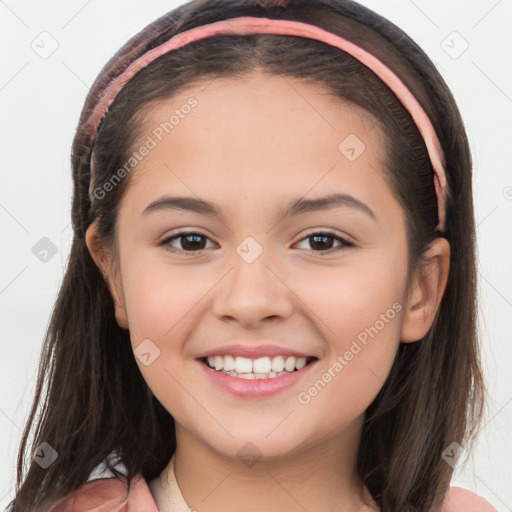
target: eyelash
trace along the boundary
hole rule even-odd
[[[330,254],[346,248],[354,247],[355,244],[344,238],[329,231],[311,231],[304,236],[298,243],[302,242],[302,241],[315,236],[331,237],[340,242],[342,244],[337,248],[321,251],[309,250],[312,252],[320,254]],[[179,232],[163,240],[159,245],[164,246],[167,251],[174,253],[180,253],[187,254],[200,253],[206,249],[202,249],[195,251],[189,251],[181,249],[177,249],[171,246],[170,245],[171,241],[188,236],[194,235],[205,238],[209,238],[206,236],[199,232],[192,231],[188,232]]]

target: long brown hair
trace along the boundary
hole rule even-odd
[[[347,0],[291,0],[287,2],[246,0],[194,0],[162,16],[128,41],[103,68],[87,96],[72,147],[72,167],[74,186],[72,209],[73,241],[67,267],[42,348],[35,396],[18,453],[16,496],[10,504],[16,512],[48,510],[86,482],[89,472],[114,450],[120,450],[127,470],[127,491],[132,477],[139,473],[148,481],[161,473],[175,450],[174,420],[149,390],[134,359],[128,332],[116,324],[112,299],[104,279],[87,249],[84,233],[93,220],[98,219],[98,234],[106,246],[112,246],[119,203],[130,178],[126,178],[102,198],[91,202],[89,195],[91,148],[87,120],[111,79],[121,73],[136,58],[178,33],[198,25],[238,16],[264,16],[309,22],[350,39],[384,61],[412,91],[431,119],[446,155],[448,184],[451,194],[448,204],[445,237],[452,247],[449,278],[434,323],[425,338],[415,343],[400,344],[390,375],[366,413],[358,457],[358,473],[383,512],[431,511],[440,506],[446,494],[453,470],[440,455],[454,441],[467,448],[473,441],[483,413],[484,387],[480,369],[476,323],[475,227],[472,197],[472,163],[467,137],[455,100],[433,63],[411,38],[391,22],[355,2]],[[364,108],[378,120],[386,136],[386,171],[390,185],[406,212],[409,274],[417,266],[426,247],[437,235],[437,206],[430,163],[422,137],[401,103],[373,73],[343,52],[312,39],[257,34],[248,36],[219,36],[198,41],[160,57],[136,75],[118,95],[101,124],[94,143],[97,186],[104,185],[125,162],[139,133],[142,109],[150,103],[169,98],[194,82],[243,74],[255,69],[322,85],[335,96]],[[30,456],[45,441],[58,453],[58,458],[45,469]],[[29,467],[24,475],[24,458],[29,456]],[[32,428],[34,437],[29,452],[28,439]]]

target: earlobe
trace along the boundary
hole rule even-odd
[[[434,240],[424,254],[412,279],[405,302],[406,306],[403,318],[400,341],[407,343],[420,340],[427,334],[434,321],[445,290],[449,274],[450,260],[450,245],[446,239],[441,237]]]
[[[115,308],[115,318],[120,328],[128,329],[128,320],[124,303],[124,298],[122,285],[119,278],[117,265],[115,263],[111,254],[103,246],[97,234],[97,221],[95,220],[89,227],[86,232],[86,244],[91,255],[97,266],[101,272],[108,286]]]

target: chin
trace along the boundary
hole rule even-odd
[[[236,425],[224,424],[225,430],[220,427],[206,432],[198,432],[198,438],[203,443],[210,446],[210,448],[226,457],[239,459],[250,467],[256,461],[282,457],[304,448],[304,444],[312,437],[303,431],[290,431],[290,425],[286,419],[283,423],[281,418],[277,421],[255,422],[251,425]]]

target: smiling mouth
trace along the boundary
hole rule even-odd
[[[302,357],[286,356],[264,357],[253,359],[228,355],[224,356],[215,356],[200,358],[200,361],[213,371],[242,379],[271,379],[297,372],[317,359],[316,357]]]

